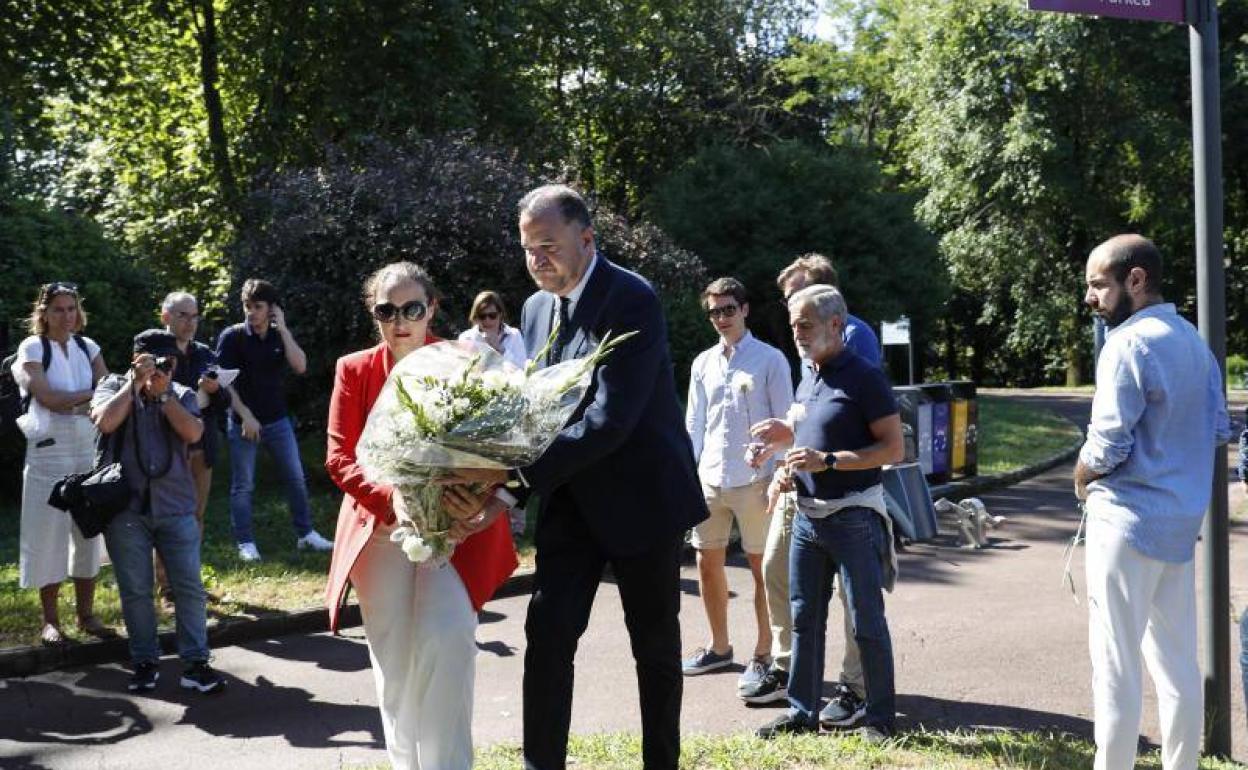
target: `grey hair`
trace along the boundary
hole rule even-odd
[[[790,310],[797,309],[808,304],[813,306],[817,317],[822,321],[826,321],[836,318],[844,323],[848,314],[847,306],[843,296],[835,287],[825,284],[815,284],[806,287],[793,294],[789,299],[788,306]]]
[[[161,312],[171,312],[174,306],[185,301],[189,300],[198,304],[196,297],[188,292],[182,291],[173,291],[166,295],[161,304]]]
[[[540,216],[553,207],[557,209],[565,223],[575,223],[583,228],[591,226],[592,219],[588,204],[581,194],[567,185],[557,184],[540,186],[526,194],[518,204],[519,215]]]

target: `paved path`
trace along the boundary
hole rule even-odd
[[[184,694],[175,687],[176,665],[167,660],[160,688],[150,696],[132,697],[123,692],[127,674],[118,666],[89,667],[0,683],[0,766],[6,770],[173,767],[190,770],[360,767],[385,763],[371,677],[361,634],[357,628],[339,639],[325,635],[294,636],[218,650],[215,663],[231,677],[228,692],[215,698]],[[964,551],[947,542],[916,546],[902,556],[902,581],[887,602],[895,649],[901,725],[940,728],[980,726],[1064,730],[1090,737],[1090,670],[1085,649],[1086,611],[1061,584],[1062,550],[1077,525],[1066,466],[985,498],[992,512],[1010,517],[990,551]],[[582,733],[637,730],[636,688],[616,589],[604,583],[580,651],[573,730]],[[492,602],[480,626],[475,733],[480,745],[520,740],[520,687],[525,596]],[[683,729],[692,734],[745,732],[771,717],[773,711],[747,708],[734,697],[736,672],[686,679]],[[741,654],[751,646],[748,572],[739,560],[729,572],[735,598],[730,617]],[[683,624],[686,649],[702,642],[707,629],[696,592],[696,570],[684,568]],[[1242,692],[1234,689],[1234,756],[1248,759]],[[1044,402],[1080,421],[1086,413],[1086,400],[1050,395]],[[1232,565],[1241,566],[1248,555],[1248,527],[1233,526]],[[1248,570],[1233,569],[1232,601],[1237,610],[1248,602]],[[1144,735],[1157,740],[1155,703],[1145,707]],[[834,615],[828,661],[840,661],[839,622]],[[1076,584],[1082,586],[1082,554],[1075,559]],[[1232,509],[1242,503],[1242,492],[1235,490]]]

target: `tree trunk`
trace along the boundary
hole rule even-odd
[[[204,104],[207,117],[209,141],[213,166],[220,188],[222,199],[228,211],[237,215],[239,199],[239,192],[230,159],[227,133],[225,127],[222,102],[217,85],[219,76],[219,53],[213,0],[190,0],[192,17],[196,28],[196,38],[200,52],[200,75]]]

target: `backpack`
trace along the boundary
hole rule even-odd
[[[16,420],[29,410],[31,396],[27,393],[24,397],[12,372],[13,366],[17,360],[19,353],[15,352],[0,362],[0,423],[0,435],[7,436],[12,433],[21,434],[16,425]],[[52,360],[52,347],[48,339],[41,336],[42,350],[42,364],[46,374]],[[71,337],[90,361],[90,354],[85,341],[76,334]]]

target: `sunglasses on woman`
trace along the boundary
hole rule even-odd
[[[400,307],[388,302],[375,305],[372,311],[373,316],[381,323],[393,323],[400,314],[409,322],[417,322],[425,317],[427,310],[426,304],[418,300],[414,300],[404,304]]]
[[[480,320],[495,320],[499,318],[499,313],[494,311],[484,312],[478,314],[477,319]]]
[[[76,295],[78,292],[78,285],[71,283],[58,281],[46,284],[42,287],[42,291],[45,296],[49,297],[61,294],[72,294]]]

